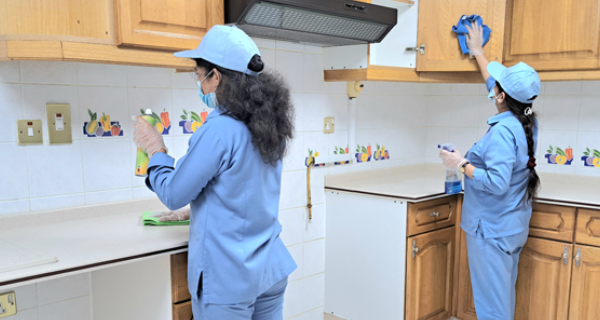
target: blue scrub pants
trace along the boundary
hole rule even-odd
[[[284,295],[287,285],[287,277],[275,285],[252,301],[233,304],[220,304],[204,303],[201,297],[196,301],[192,300],[193,320],[283,320],[283,309]]]
[[[515,306],[515,288],[517,279],[519,256],[527,240],[528,231],[505,237],[486,238],[479,227],[476,236],[466,234],[468,255],[475,307],[478,320],[514,320]]]

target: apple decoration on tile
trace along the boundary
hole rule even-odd
[[[583,154],[585,155],[580,158],[584,162],[584,166],[591,167],[600,167],[600,152],[596,149],[591,149],[586,147],[586,151]]]
[[[188,112],[183,108],[183,115],[181,115],[181,120],[178,125],[181,127],[184,134],[192,134],[197,131],[197,129],[201,127],[206,120],[209,113],[205,111],[200,113],[200,115],[193,111]]]

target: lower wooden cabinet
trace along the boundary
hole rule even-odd
[[[173,305],[173,320],[191,320],[193,315],[191,301],[189,301],[182,303]]]
[[[192,317],[191,296],[188,288],[187,275],[188,253],[186,252],[171,255],[170,259],[171,275],[172,307],[173,320],[190,320]]]
[[[600,319],[600,248],[576,245],[574,255],[573,264],[569,320],[595,320]]]
[[[472,286],[469,267],[467,251],[466,236],[464,231],[460,230],[461,234],[460,257],[460,269],[458,289],[458,296],[457,317],[463,320],[477,320],[472,290]]]
[[[452,302],[455,247],[455,226],[408,238],[407,246],[406,311],[406,320],[429,320],[448,319],[452,314]]]

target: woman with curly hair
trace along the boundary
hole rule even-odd
[[[255,43],[239,28],[227,26],[215,26],[204,37],[197,49],[175,53],[179,57],[192,58],[196,63],[200,97],[208,107],[215,109],[190,139],[188,152],[175,164],[175,159],[168,155],[162,136],[143,118],[138,116],[134,141],[151,156],[146,184],[172,212],[161,214],[161,221],[190,219],[188,279],[195,319],[283,319],[283,297],[287,284],[287,276],[296,269],[296,265],[280,238],[281,226],[278,221],[278,213],[283,156],[293,132],[293,109],[288,88],[280,76],[272,72],[263,72],[264,64]],[[181,209],[189,204],[189,209]]]

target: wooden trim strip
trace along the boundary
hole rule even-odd
[[[35,60],[62,60],[63,57],[62,52],[61,43],[57,41],[6,41],[7,49],[7,57],[11,59],[28,60],[26,59]]]
[[[0,288],[4,286],[10,285],[22,282],[34,280],[61,274],[69,273],[79,271],[117,263],[132,260],[159,255],[166,253],[180,250],[189,248],[187,245],[178,247],[142,254],[128,257],[110,260],[105,261],[81,266],[47,273],[15,279],[3,282],[0,282]]]

